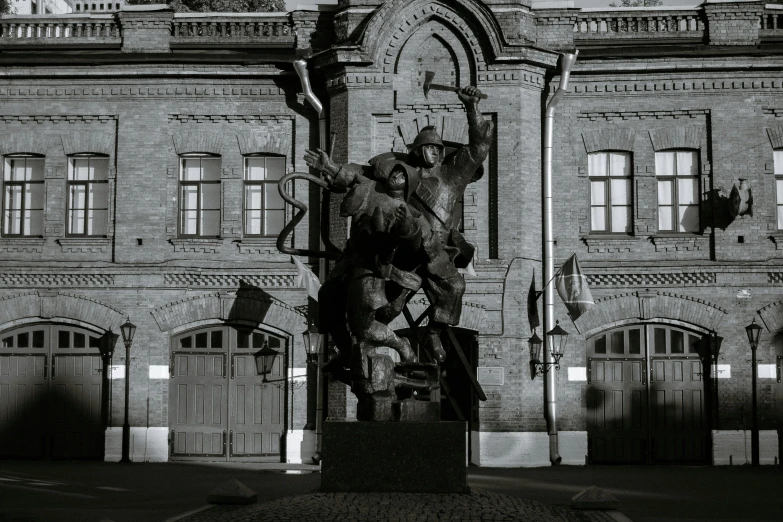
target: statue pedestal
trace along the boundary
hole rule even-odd
[[[321,484],[321,492],[402,492],[425,493],[467,493],[466,468],[466,423],[441,421],[431,422],[390,422],[326,421],[323,426]]]

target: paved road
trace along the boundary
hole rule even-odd
[[[270,465],[136,464],[125,465],[99,462],[36,462],[0,461],[0,522],[62,521],[97,522],[108,519],[114,522],[162,521],[205,505],[205,497],[212,488],[231,478],[235,478],[257,492],[261,503],[285,496],[306,494],[317,490],[320,477],[309,468],[289,471],[270,469]],[[620,510],[634,522],[703,521],[783,521],[783,470],[773,468],[657,466],[602,466],[580,467],[561,466],[556,468],[512,469],[469,468],[469,483],[472,487],[556,506],[568,506],[573,495],[593,484],[606,489],[620,500]]]

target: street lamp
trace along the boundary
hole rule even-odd
[[[130,349],[136,330],[136,326],[129,321],[129,316],[125,323],[120,326],[121,333],[126,350],[125,363],[125,392],[124,421],[122,435],[122,454],[120,462],[125,463],[130,463],[129,451],[130,439],[129,410],[129,395],[130,385],[129,381],[130,371]]]
[[[308,328],[303,333],[304,344],[307,355],[307,363],[317,362],[318,356],[323,336],[319,333],[316,324],[311,323]]]
[[[257,372],[258,375],[262,375],[263,379],[262,382],[264,383],[271,382],[267,380],[267,376],[272,371],[274,360],[279,353],[279,352],[269,347],[268,341],[265,341],[262,348],[254,354]]]
[[[560,369],[559,362],[562,358],[567,341],[568,332],[559,326],[559,321],[556,321],[556,326],[546,333],[548,340],[547,344],[551,355],[551,361],[546,361],[547,357],[541,360],[541,349],[543,345],[543,341],[538,337],[536,331],[528,341],[530,354],[530,361],[532,378],[538,375],[545,375],[553,365],[556,370]]]
[[[759,432],[757,402],[757,366],[756,351],[758,344],[762,327],[756,324],[754,318],[752,323],[745,327],[746,332],[752,353],[752,418],[751,441],[751,466],[760,466],[759,455]]]

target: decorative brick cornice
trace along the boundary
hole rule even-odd
[[[176,121],[182,123],[226,122],[232,123],[237,122],[253,123],[262,122],[269,122],[276,123],[294,120],[294,116],[284,114],[274,115],[252,114],[181,114],[169,114],[169,121]]]
[[[643,272],[639,273],[618,273],[592,274],[588,275],[588,282],[591,286],[600,287],[617,287],[621,286],[628,287],[639,286],[643,287],[656,286],[703,286],[714,285],[716,282],[716,273],[712,272],[670,272],[660,273]]]
[[[709,114],[709,109],[685,109],[681,110],[642,111],[600,111],[580,112],[577,116],[577,120],[584,120],[597,121],[602,120],[611,121],[615,120],[654,119],[668,119],[693,118]]]
[[[164,279],[164,285],[168,287],[183,287],[187,288],[200,287],[209,287],[235,289],[247,285],[260,288],[296,288],[296,273],[284,274],[237,274],[189,273],[165,274]]]
[[[89,287],[110,287],[114,285],[114,275],[110,274],[49,273],[0,273],[0,286],[15,287],[31,287],[35,288],[70,287],[78,288]]]
[[[86,123],[105,123],[116,120],[118,116],[112,115],[0,115],[0,122],[7,123]]]

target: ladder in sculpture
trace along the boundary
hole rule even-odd
[[[477,380],[472,368],[451,326],[445,324],[445,328],[451,348],[451,352],[450,357],[456,355],[459,361],[458,367],[465,372],[471,384],[472,391],[480,401],[486,401],[487,398],[480,384]],[[403,307],[403,314],[411,330],[416,336],[418,345],[421,346],[421,339],[423,336],[423,328],[421,324],[424,320],[430,317],[433,307],[432,303],[434,300],[431,294],[425,290],[425,292],[430,304],[418,318],[414,319],[407,305]],[[442,391],[445,395],[460,421],[467,420],[456,401],[454,395],[446,377],[445,371],[439,376],[440,386]],[[435,359],[434,354],[429,354],[434,361]]]

